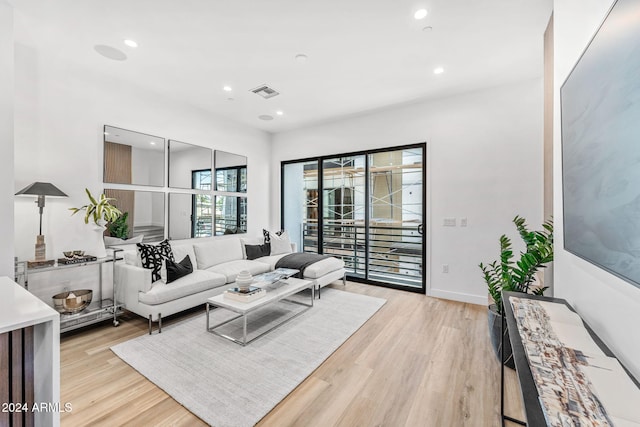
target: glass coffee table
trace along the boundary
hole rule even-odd
[[[290,277],[272,284],[260,283],[253,283],[252,286],[261,287],[267,291],[265,296],[249,302],[242,302],[233,300],[229,298],[225,298],[224,294],[208,298],[206,304],[206,327],[207,331],[244,346],[310,309],[313,305],[315,296],[315,288],[312,281],[299,279]],[[269,307],[282,300],[288,302],[306,307],[305,309],[285,318],[249,340],[247,338],[247,319],[248,315],[260,309]],[[231,311],[239,315],[210,326],[210,311],[211,307],[216,307]],[[242,317],[242,337],[234,337],[229,334],[220,332],[218,329]],[[287,298],[303,290],[311,288],[310,300],[309,304]]]

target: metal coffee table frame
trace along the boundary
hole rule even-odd
[[[206,303],[206,327],[207,331],[241,345],[245,346],[302,314],[314,306],[315,288],[312,281],[290,278],[280,281],[285,283],[282,286],[274,290],[267,290],[267,295],[257,300],[246,303],[225,299],[223,295],[216,296],[208,299]],[[247,340],[247,321],[248,315],[259,309],[278,302],[283,301],[307,307],[307,308],[290,316],[249,340]],[[235,338],[229,335],[218,332],[216,329],[240,318],[243,318],[243,333],[241,339]],[[210,324],[210,307],[222,308],[239,314],[238,315],[212,326]],[[311,289],[311,298],[309,304],[286,298],[305,289]]]

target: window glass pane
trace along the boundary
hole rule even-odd
[[[335,256],[343,259],[348,272],[356,276],[365,277],[365,207],[366,203],[365,188],[366,179],[365,168],[365,155],[340,157],[323,160],[323,253]]]
[[[220,169],[216,170],[216,187],[218,191],[236,192],[238,187],[238,169],[235,168],[231,169]]]
[[[369,222],[369,256],[368,277],[375,280],[394,283],[414,287],[422,287],[423,264],[422,241],[423,237],[421,233],[423,191],[422,148],[373,153],[369,155],[369,183],[371,204]]]
[[[235,196],[216,196],[215,219],[215,235],[246,233],[247,227],[247,198]]]
[[[284,228],[288,231],[291,241],[295,242],[299,251],[318,253],[318,161],[285,164],[283,179],[284,187]]]

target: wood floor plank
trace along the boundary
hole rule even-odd
[[[346,286],[335,284],[336,289],[387,299],[387,303],[315,371],[258,423],[260,427],[270,426],[499,426],[499,389],[500,367],[489,344],[486,307],[442,300],[411,293],[348,282]],[[147,333],[147,320],[127,313],[117,329],[106,323],[65,334],[61,339],[61,401],[73,404],[73,411],[62,415],[62,426],[104,425],[167,426],[198,426],[206,424],[112,353],[110,346]],[[510,415],[523,418],[515,371],[506,370],[507,409]],[[203,314],[203,310],[198,309],[162,320],[165,325]]]

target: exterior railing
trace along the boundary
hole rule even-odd
[[[423,272],[423,255],[422,236],[419,230],[419,224],[414,222],[399,223],[395,222],[372,221],[369,227],[369,242],[368,267],[366,263],[366,229],[364,224],[350,223],[336,221],[326,222],[323,227],[323,253],[343,259],[348,273],[364,278],[367,273],[370,279],[397,284],[421,287]],[[302,223],[302,235],[304,252],[318,252],[318,224],[314,222]]]

